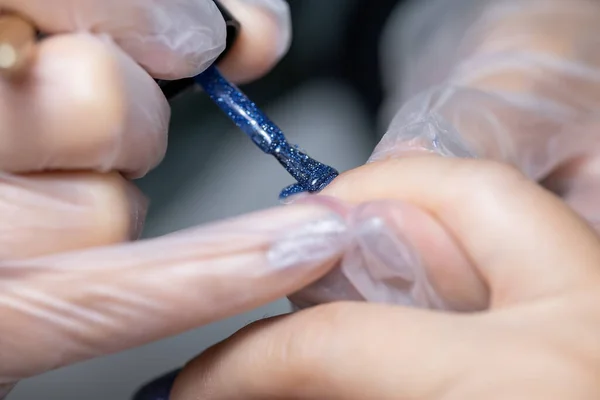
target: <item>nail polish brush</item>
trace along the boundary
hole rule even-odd
[[[297,182],[285,188],[280,194],[280,199],[284,199],[292,195],[304,192],[317,193],[326,187],[339,173],[333,168],[315,160],[302,151],[296,146],[289,144],[281,129],[275,124],[237,87],[222,76],[214,64],[196,77],[183,81],[159,82],[167,97],[173,97],[195,83],[203,88],[206,93],[213,101],[253,142],[257,147],[265,153],[273,156]],[[221,59],[236,40],[241,26],[224,7],[215,1],[221,12],[227,24],[227,50],[221,55]]]

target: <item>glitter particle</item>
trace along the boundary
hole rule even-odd
[[[234,85],[228,82],[220,73],[215,66],[211,66],[206,71],[194,78],[210,97],[228,116],[263,152],[274,156],[285,169],[296,179],[297,183],[286,187],[280,194],[281,199],[303,192],[316,193],[322,190],[339,175],[338,171],[331,167],[315,160],[295,146],[288,143],[282,131],[264,114],[258,109],[257,105],[250,100]]]

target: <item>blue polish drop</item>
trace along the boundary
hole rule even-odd
[[[282,131],[250,100],[234,85],[228,82],[220,73],[215,66],[211,66],[204,72],[194,78],[209,96],[228,116],[264,153],[274,156],[279,162],[298,182],[285,188],[280,194],[280,199],[284,199],[292,195],[304,192],[315,193],[320,192],[340,174],[335,169],[313,159],[296,147],[288,143]]]

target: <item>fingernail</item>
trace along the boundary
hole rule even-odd
[[[341,216],[332,213],[328,216],[289,230],[278,240],[273,243],[266,255],[270,265],[278,269],[284,269],[315,265],[334,258],[340,255],[349,242],[348,228]]]
[[[241,0],[248,4],[262,8],[273,16],[278,26],[279,35],[278,40],[277,57],[280,57],[288,51],[291,43],[291,18],[289,6],[287,2],[282,0]]]
[[[160,377],[145,385],[135,393],[133,400],[169,400],[171,390],[178,375],[181,369],[178,369]]]

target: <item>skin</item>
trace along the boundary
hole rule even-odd
[[[454,314],[384,305],[346,302],[322,305],[300,312],[255,323],[205,352],[189,363],[177,380],[172,392],[172,400],[213,399],[418,399],[422,400],[487,399],[594,399],[600,397],[600,342],[596,339],[600,325],[600,242],[591,228],[558,198],[509,167],[491,162],[430,157],[416,157],[370,164],[341,176],[326,193],[356,204],[381,199],[393,199],[414,204],[448,230],[470,261],[463,269],[455,269],[458,280],[475,277],[489,289],[489,307],[482,312]],[[449,253],[450,248],[431,247],[438,252]],[[431,243],[437,242],[432,230]]]
[[[0,7],[18,11],[49,32],[57,34],[36,45],[35,57],[25,76],[18,81],[0,80],[0,185],[0,210],[13,210],[18,203],[19,213],[10,212],[0,225],[0,231],[10,232],[0,245],[0,253],[4,259],[20,259],[125,242],[139,236],[147,205],[146,200],[129,180],[144,175],[161,161],[166,151],[168,122],[170,115],[169,106],[149,74],[132,56],[117,45],[119,31],[108,27],[105,32],[82,32],[77,25],[81,16],[83,20],[94,19],[91,7],[98,8],[98,19],[102,18],[103,6],[86,0],[66,1],[49,11],[46,2],[35,0],[0,0]],[[239,40],[221,64],[225,74],[236,82],[254,80],[269,71],[282,55],[282,45],[278,40],[278,32],[284,28],[276,13],[271,12],[267,1],[250,4],[240,0],[228,0],[225,5],[237,16],[244,28]],[[112,13],[122,10],[135,13],[142,10],[113,2],[108,11]],[[56,232],[56,220],[62,220],[60,234]],[[42,197],[56,201],[38,202]],[[168,78],[180,78],[174,71]],[[250,43],[257,51],[247,50]]]
[[[463,168],[448,164],[460,161],[420,161],[372,164],[344,176],[330,189],[329,194],[355,204],[380,199],[398,199],[420,210],[420,221],[429,218],[431,224],[421,232],[420,246],[437,250],[426,266],[447,299],[464,303],[466,308],[490,308],[486,313],[458,316],[377,305],[334,304],[255,325],[197,359],[181,377],[175,389],[174,398],[332,398],[331,392],[339,398],[527,398],[598,398],[598,368],[597,327],[597,241],[588,228],[552,196],[524,181],[518,173],[493,164],[470,164]],[[17,260],[124,242],[138,235],[146,204],[129,180],[141,176],[160,162],[165,151],[169,110],[147,72],[157,77],[173,77],[167,63],[152,66],[152,61],[162,61],[160,50],[151,56],[103,26],[80,29],[81,8],[103,4],[87,0],[65,1],[53,11],[74,11],[55,16],[47,12],[47,2],[39,0],[0,0],[0,8],[14,8],[57,35],[41,43],[28,76],[18,82],[0,81],[0,170],[0,208],[6,210],[0,229],[9,240],[1,245],[3,260]],[[245,28],[237,44],[221,66],[227,75],[240,83],[263,75],[282,53],[275,32],[280,21],[260,7],[229,0],[224,1]],[[69,362],[134,345],[139,338],[126,342],[135,332],[128,317],[117,335],[100,335],[92,353],[78,351],[60,362]],[[58,365],[44,356],[66,353],[46,334],[47,344],[35,337],[37,343],[59,351],[34,351],[41,363],[24,367],[23,377]],[[148,341],[192,327],[191,318],[172,327],[165,318],[160,325],[144,327]],[[40,332],[19,319],[20,313],[5,326],[18,332]],[[84,290],[81,298],[66,304],[86,308],[90,293]],[[74,289],[59,290],[51,280],[39,286],[68,296]],[[19,363],[29,361],[16,352],[17,370],[5,375],[14,379],[20,377]],[[126,275],[126,283],[143,282],[137,272]],[[493,246],[507,237],[512,244],[503,250]],[[117,7],[110,12],[124,10],[123,1],[102,2]],[[136,286],[123,285],[127,293],[145,294]],[[458,187],[479,188],[469,193],[456,193]],[[80,278],[87,283],[97,281],[92,273]],[[187,303],[199,305],[207,299],[190,298]],[[176,63],[180,75],[190,63]],[[398,360],[411,362],[398,371]],[[197,289],[197,282],[181,281]],[[135,314],[144,322],[149,314]],[[22,339],[22,333],[4,336]],[[101,308],[105,300],[91,303]],[[469,209],[469,216],[455,211]],[[31,351],[26,339],[20,344]],[[353,193],[359,184],[360,198]],[[69,340],[61,345],[73,349]],[[77,267],[87,264],[77,258]],[[106,345],[107,337],[118,339]]]
[[[228,228],[238,233],[249,227],[237,220],[214,235],[200,229],[156,243],[128,243],[139,237],[148,203],[132,182],[159,164],[166,151],[170,107],[153,78],[178,79],[198,74],[219,55],[225,42],[225,26],[212,0],[56,0],[50,6],[46,0],[0,0],[0,9],[20,14],[49,36],[36,44],[31,64],[18,79],[0,78],[0,214],[0,313],[3,317],[1,330],[0,400],[11,390],[15,382],[61,366],[140,345],[225,316],[245,307],[251,308],[295,290],[315,277],[317,266],[284,276],[275,268],[265,268],[264,258],[272,227],[247,220],[259,241],[236,240],[244,255],[231,250]],[[220,66],[228,77],[237,82],[254,80],[267,72],[283,56],[289,44],[288,8],[278,0],[228,0],[226,5],[244,27],[239,40]],[[201,264],[228,266],[230,274],[248,279],[227,280],[227,285],[213,284],[224,276],[208,276]],[[158,275],[173,277],[173,270],[193,266],[195,279],[180,274],[181,284],[166,285]],[[304,213],[274,217],[279,224],[319,216],[320,211],[311,208]],[[249,298],[230,296],[248,285],[253,278],[256,293]],[[197,305],[204,310],[182,315],[180,302]],[[205,312],[212,314],[200,320],[191,318]],[[170,250],[153,253],[161,244]],[[275,280],[288,282],[281,287],[271,282]],[[164,316],[177,318],[175,323],[168,322]],[[193,290],[185,291],[182,285],[190,284]],[[137,318],[148,326],[142,327],[135,322]],[[257,228],[266,230],[262,236],[256,233]],[[205,284],[208,290],[194,291]]]

